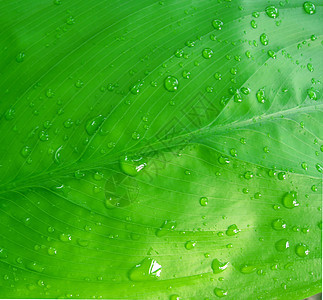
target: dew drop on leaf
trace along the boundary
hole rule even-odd
[[[147,166],[147,162],[146,161],[143,157],[139,156],[132,157],[126,156],[124,156],[120,158],[120,167],[123,172],[128,175],[133,176],[137,176],[139,172],[140,172]]]
[[[191,241],[187,241],[185,244],[185,248],[188,250],[190,250],[194,249],[196,245],[196,241],[192,241],[191,239]]]
[[[31,262],[26,264],[26,268],[32,271],[34,271],[40,273],[44,271],[44,267],[39,264],[40,263],[35,262]]]
[[[246,274],[250,274],[256,271],[256,267],[252,265],[243,265],[242,267],[241,265],[240,271],[241,273]]]
[[[156,236],[158,237],[162,237],[166,235],[171,231],[175,229],[177,225],[176,221],[172,220],[165,220],[161,227],[156,230]]]
[[[230,163],[230,159],[228,157],[224,156],[220,156],[218,160],[220,164],[225,165],[225,164],[229,164]]]
[[[200,205],[203,206],[207,206],[208,204],[208,198],[206,197],[201,197],[200,200]]]
[[[311,15],[315,13],[316,12],[316,8],[314,4],[312,2],[308,1],[304,2],[303,6],[304,10],[306,13]]]
[[[149,257],[147,257],[138,264],[132,269],[130,270],[129,275],[129,279],[133,281],[144,281],[155,280],[159,278],[161,274],[162,268],[162,267],[156,260]]]
[[[239,233],[240,231],[236,224],[233,224],[229,226],[226,232],[227,235],[229,236],[233,236]]]
[[[267,34],[263,33],[260,35],[260,40],[261,44],[265,46],[268,45],[269,41]]]
[[[307,245],[302,243],[298,243],[300,244],[296,245],[295,250],[296,254],[300,257],[302,257],[302,258],[307,256],[308,254],[309,256],[310,251]]]
[[[206,59],[210,59],[212,57],[213,53],[212,49],[208,48],[205,48],[202,52],[202,56]]]
[[[215,288],[214,290],[214,294],[218,297],[221,298],[227,296],[227,291],[223,289],[219,288]]]
[[[272,226],[274,230],[279,231],[286,229],[286,221],[282,219],[276,219],[272,222]]]
[[[95,117],[87,122],[85,126],[86,131],[90,136],[94,134],[99,128],[105,119],[105,117],[101,115],[99,115]]]
[[[280,240],[275,243],[275,247],[278,252],[282,252],[286,251],[289,247],[289,241],[285,239],[282,239]]]
[[[170,92],[174,92],[177,91],[179,83],[177,78],[173,76],[167,76],[164,81],[164,86],[166,90]]]
[[[283,198],[283,200],[282,202],[285,207],[291,209],[295,207],[299,206],[299,204],[297,200],[297,192],[293,191],[286,193]]]
[[[273,5],[266,7],[266,9],[265,10],[268,17],[276,19],[274,18],[277,18],[279,16],[279,12],[277,8]]]
[[[214,20],[212,23],[213,27],[217,30],[221,30],[223,25],[223,22],[220,20]]]
[[[266,99],[265,96],[265,92],[263,88],[262,88],[258,90],[256,94],[256,97],[259,103],[265,103]]]
[[[229,264],[229,262],[223,262],[223,263],[218,260],[219,259],[214,259],[211,266],[214,274],[218,274],[226,270]]]

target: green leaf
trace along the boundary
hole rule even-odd
[[[230,299],[302,299],[321,291],[322,225],[322,85],[323,63],[322,59],[323,9],[321,2],[244,0],[192,1],[132,1],[17,0],[0,2],[1,13],[0,150],[0,205],[1,215],[0,266],[1,298],[10,298],[215,299],[219,297]]]

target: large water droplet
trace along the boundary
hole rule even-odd
[[[195,248],[196,244],[196,241],[194,241],[190,240],[192,241],[187,241],[185,244],[185,248],[188,250],[193,250],[191,249]]]
[[[89,135],[93,135],[99,128],[103,122],[105,118],[104,116],[100,115],[97,116],[90,120],[86,123],[85,128],[87,132]]]
[[[146,167],[147,163],[141,156],[134,157],[123,156],[120,160],[120,167],[123,172],[128,175],[133,176],[137,176],[139,172],[143,170]]]
[[[314,4],[312,2],[308,1],[306,1],[305,3],[304,1],[303,7],[306,13],[311,15],[315,13],[316,12],[316,8]]]
[[[265,46],[268,45],[269,41],[267,34],[263,33],[260,35],[260,40],[261,44]]]
[[[147,258],[146,258],[138,264],[132,269],[130,270],[129,275],[130,280],[135,281],[140,281],[155,280],[159,278],[162,270],[162,266],[154,259],[153,259],[149,257]]]
[[[282,202],[285,207],[291,209],[295,207],[299,206],[299,204],[297,200],[297,193],[296,191],[293,191],[286,193],[284,197]]]
[[[213,53],[212,49],[208,48],[205,48],[202,52],[202,56],[206,59],[210,59],[212,57]]]
[[[256,97],[259,103],[265,103],[266,99],[265,96],[265,92],[263,88],[262,88],[258,90],[256,94]]]
[[[223,263],[218,260],[219,259],[214,259],[212,262],[211,268],[212,266],[213,273],[218,274],[222,272],[228,267],[229,263],[230,262],[225,262]]]
[[[289,241],[285,239],[280,239],[282,240],[277,241],[275,245],[276,250],[280,252],[286,251],[289,247]]]
[[[220,20],[214,20],[212,23],[213,27],[217,30],[221,30],[223,25],[223,22]]]
[[[229,226],[226,232],[227,235],[229,236],[233,236],[239,233],[240,231],[236,224],[233,224]]]
[[[215,288],[214,291],[214,293],[216,296],[221,298],[227,296],[227,291],[223,289],[219,288]]]
[[[302,243],[301,243],[297,245],[296,244],[295,250],[296,254],[300,257],[307,257],[305,256],[309,255],[310,251],[307,245]]]
[[[169,76],[165,78],[164,83],[164,87],[165,87],[167,91],[172,92],[173,92],[177,91],[179,83],[177,78],[173,76]]]
[[[267,15],[271,18],[277,18],[279,16],[279,12],[277,8],[273,5],[266,7],[266,9],[265,10]]]
[[[277,219],[273,221],[272,224],[273,229],[278,230],[276,231],[284,230],[286,227],[286,221],[282,219]]]

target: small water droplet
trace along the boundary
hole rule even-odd
[[[25,53],[24,52],[20,52],[16,57],[16,62],[21,63],[24,61],[25,57]]]
[[[244,178],[249,180],[253,178],[254,176],[252,172],[250,171],[248,171],[244,173]]]
[[[147,165],[147,162],[141,156],[137,156],[133,157],[124,156],[120,158],[120,167],[123,172],[128,175],[133,176],[137,176],[139,172],[143,170]]]
[[[57,254],[57,250],[55,248],[51,247],[49,247],[47,251],[49,255],[51,255],[52,256]]]
[[[35,262],[31,262],[26,264],[26,268],[32,271],[38,272],[40,273],[44,271],[44,267],[39,264],[40,263]]]
[[[72,240],[72,238],[70,234],[62,233],[61,235],[60,233],[59,239],[64,242],[67,242]]]

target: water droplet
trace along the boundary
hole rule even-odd
[[[230,149],[230,152],[231,156],[236,157],[237,157],[237,150],[235,148],[231,148],[233,149]]]
[[[255,29],[257,28],[257,25],[255,20],[252,20],[250,23],[251,27]]]
[[[293,191],[290,192],[285,194],[285,195],[282,202],[285,207],[290,209],[295,207],[299,206],[299,204],[297,200],[297,192]]]
[[[180,296],[177,294],[173,294],[175,295],[171,295],[169,299],[170,300],[181,300]]]
[[[223,25],[223,22],[220,20],[214,20],[212,23],[213,27],[217,30],[221,30]]]
[[[276,53],[272,50],[268,50],[267,55],[268,53],[268,56],[274,59],[276,59]]]
[[[179,58],[183,57],[184,53],[183,49],[177,49],[174,54],[175,56],[175,57]]]
[[[254,194],[254,198],[256,199],[260,199],[262,196],[260,192],[258,192]]]
[[[227,268],[229,264],[229,262],[227,262],[221,263],[218,259],[214,259],[211,266],[214,274],[218,274],[222,272],[226,269],[227,269]]]
[[[225,165],[225,164],[229,164],[230,163],[230,159],[228,157],[224,156],[220,156],[218,160],[220,164]]]
[[[317,190],[318,190],[316,185],[312,185],[311,189],[313,192],[317,192]]]
[[[159,278],[161,274],[162,268],[162,267],[156,260],[149,257],[147,258],[146,258],[138,264],[132,269],[130,270],[129,275],[130,280],[135,281],[140,281],[155,280]]]
[[[267,146],[263,148],[263,150],[265,153],[269,153],[270,152],[268,147]]]
[[[279,172],[277,176],[279,180],[285,180],[287,177],[286,173],[284,172]]]
[[[265,103],[266,99],[265,96],[265,92],[263,88],[262,88],[258,90],[256,94],[256,97],[259,103]]]
[[[210,59],[212,57],[213,53],[212,49],[208,48],[205,48],[202,52],[202,56],[206,59]]]
[[[57,250],[55,248],[51,247],[49,247],[47,251],[49,255],[51,255],[52,256],[57,254]]]
[[[269,41],[268,36],[264,33],[263,32],[260,36],[260,40],[261,44],[265,45],[264,46],[268,45]]]
[[[83,87],[84,84],[82,80],[77,80],[75,84],[75,87],[79,88]]]
[[[167,76],[164,81],[164,87],[165,87],[167,91],[172,92],[173,92],[177,91],[179,83],[176,77],[172,76]]]
[[[93,135],[99,128],[105,119],[105,117],[101,115],[99,115],[95,117],[87,122],[85,126],[86,131],[89,135]]]
[[[52,233],[56,230],[52,227],[50,225],[47,229],[47,231],[50,233]]]
[[[249,180],[253,178],[254,176],[252,172],[250,171],[248,171],[244,173],[244,178]]]
[[[312,87],[309,89],[307,89],[307,93],[308,97],[312,100],[317,100],[318,98],[318,91],[316,90]]]
[[[40,131],[39,134],[39,139],[42,141],[47,141],[49,140],[49,136],[47,132],[45,131]]]
[[[289,241],[285,239],[282,239],[280,240],[275,243],[275,247],[277,251],[281,252],[286,251],[289,247]]]
[[[279,16],[279,12],[277,8],[273,5],[266,7],[265,11],[266,11],[267,16],[269,16],[271,18],[277,18]]]
[[[177,225],[176,221],[172,220],[165,220],[161,227],[157,229],[156,234],[157,237],[162,237],[166,235],[171,231],[175,229]]]
[[[312,2],[308,1],[306,1],[305,3],[304,1],[303,7],[306,13],[311,15],[315,13],[316,12],[316,8],[314,4]]]
[[[243,94],[248,95],[250,94],[250,89],[245,87],[243,87],[240,89]]]
[[[139,94],[144,83],[143,81],[139,80],[134,84],[134,85],[130,87],[130,92],[135,95]]]
[[[189,79],[191,74],[189,71],[183,71],[182,75],[184,79]]]
[[[16,62],[21,63],[24,61],[25,57],[25,56],[24,52],[20,52],[16,57]]]
[[[244,265],[240,268],[240,272],[244,274],[250,274],[256,271],[256,267],[252,265]]]
[[[0,259],[6,259],[8,256],[6,251],[2,248],[0,248]]]
[[[318,162],[315,166],[318,172],[323,173],[323,166],[319,163]]]
[[[296,254],[300,257],[302,257],[302,258],[307,256],[308,254],[309,256],[310,251],[307,245],[302,243],[298,243],[300,244],[296,245],[295,250]]]
[[[226,232],[227,235],[229,236],[233,236],[239,233],[240,231],[237,226],[236,224],[233,224],[229,226]]]
[[[131,158],[127,156],[123,156],[120,160],[120,167],[123,172],[128,175],[133,176],[137,176],[139,172],[143,170],[147,165],[147,162],[140,156],[131,157]]]
[[[301,163],[301,167],[305,170],[309,169],[308,168],[308,166],[306,162],[302,162],[304,163]]]
[[[21,152],[21,154],[24,158],[28,157],[31,153],[31,148],[28,146],[24,146],[21,151],[20,154]]]
[[[307,64],[307,68],[310,72],[314,72],[314,68],[312,64],[310,63]]]
[[[185,247],[187,250],[191,250],[195,247],[197,242],[195,241],[194,241],[190,240],[192,241],[188,241],[185,243]]]
[[[208,198],[206,197],[201,197],[200,200],[200,205],[203,206],[207,206],[208,204]]]
[[[39,264],[36,262],[31,262],[26,264],[26,268],[32,271],[38,272],[40,273],[44,271],[44,267]]]
[[[214,291],[214,293],[216,296],[221,298],[227,296],[227,291],[223,289],[219,288],[215,288]]]
[[[64,242],[67,242],[72,240],[72,238],[70,234],[68,234],[62,233],[61,235],[60,233],[59,239]]]
[[[69,16],[68,18],[67,16],[66,23],[69,25],[73,25],[75,22],[75,20],[73,16]]]
[[[279,231],[284,230],[286,227],[286,221],[282,219],[277,219],[273,221],[272,224],[273,229]]]
[[[53,98],[55,94],[53,90],[52,89],[48,89],[45,94],[47,96],[45,97],[52,98]]]

